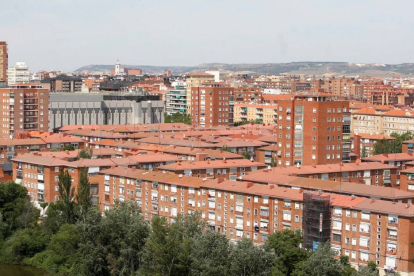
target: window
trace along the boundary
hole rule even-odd
[[[333,233],[333,241],[336,242],[341,242],[341,237],[343,237],[339,234]]]

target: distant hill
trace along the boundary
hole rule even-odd
[[[320,75],[353,76],[359,75],[362,76],[389,76],[396,75],[414,77],[414,63],[392,64],[368,64],[358,63],[336,62],[292,62],[290,63],[275,63],[253,64],[237,64],[211,63],[201,64],[197,66],[159,66],[137,65],[124,65],[122,66],[142,69],[144,73],[153,74],[162,74],[165,69],[170,69],[175,74],[181,74],[191,72],[210,70],[219,70],[225,73],[245,73],[268,74],[272,74],[276,75],[284,73],[293,74],[300,74],[322,76]],[[109,71],[115,67],[112,65],[86,65],[74,71],[77,72],[84,72]]]

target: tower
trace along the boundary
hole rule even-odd
[[[120,64],[119,59],[118,59],[115,65],[115,74],[113,75],[120,75]]]

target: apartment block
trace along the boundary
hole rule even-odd
[[[330,164],[350,161],[349,155],[350,151],[350,117],[348,108],[350,104],[346,101],[334,101],[332,97],[321,95],[306,95],[302,96],[296,96],[290,100],[282,100],[278,101],[278,115],[276,132],[278,141],[277,166],[281,166],[323,164]]]
[[[249,121],[256,122],[254,121],[259,121],[264,124],[268,124],[273,125],[277,123],[277,105],[264,104],[238,103],[234,103],[234,122]]]
[[[227,160],[223,159],[223,160],[186,162],[178,162],[174,164],[171,164],[158,167],[158,170],[173,172],[173,173],[181,175],[192,176],[199,178],[214,179],[212,178],[221,179],[226,179],[235,180],[239,177],[244,175],[250,172],[266,168],[267,167],[265,164],[245,159],[241,159]]]
[[[314,179],[328,180],[336,182],[349,183],[349,182],[358,183],[366,185],[380,186],[393,187],[399,189],[400,187],[396,185],[397,173],[397,167],[379,162],[358,162],[354,163],[341,163],[325,165],[313,165],[294,167],[296,166],[271,168],[268,173],[279,175],[285,175],[309,178]]]
[[[186,87],[187,95],[187,114],[192,114],[192,89],[193,87],[197,87],[203,84],[204,83],[210,83],[215,81],[215,76],[210,74],[204,73],[190,73],[186,75],[186,81],[187,89]]]
[[[7,82],[7,78],[8,60],[8,51],[7,42],[5,41],[0,41],[0,82]]]
[[[185,214],[199,211],[211,229],[225,234],[234,241],[247,237],[257,243],[264,243],[273,232],[287,229],[304,231],[304,246],[312,251],[320,242],[329,242],[338,255],[347,255],[354,267],[366,266],[369,261],[375,262],[380,269],[380,273],[398,271],[403,275],[410,275],[414,269],[414,265],[411,261],[414,254],[414,250],[410,244],[414,237],[413,211],[414,207],[405,204],[353,196],[312,192],[305,192],[300,189],[288,189],[271,185],[264,185],[242,182],[215,180],[206,180],[186,176],[172,175],[167,172],[148,172],[133,169],[113,168],[100,172],[99,196],[101,210],[110,209],[116,200],[124,201],[133,200],[141,207],[144,217],[149,220],[154,216],[164,216],[171,224],[179,214]]]
[[[42,86],[47,89],[48,89],[53,92],[78,92],[82,91],[82,79],[79,77],[75,77],[64,75],[60,75],[54,78],[46,78],[41,81]]]
[[[236,103],[241,102],[247,103],[252,102],[260,103],[263,100],[262,95],[263,94],[260,87],[251,87],[241,86],[234,89],[234,100]]]
[[[220,83],[205,83],[201,86],[191,87],[191,97],[187,96],[188,102],[191,102],[191,117],[192,125],[196,127],[206,127],[228,126],[232,124],[233,120],[233,115],[232,108],[230,105],[233,101],[234,88],[225,85]]]
[[[30,74],[28,66],[23,62],[17,62],[15,66],[8,68],[7,75],[8,73],[8,84],[11,85],[21,83],[29,83],[30,81]]]
[[[176,87],[175,89],[171,89],[167,90],[165,97],[166,105],[165,110],[168,115],[170,115],[176,113],[181,113],[186,114],[187,112],[187,90],[183,87]]]
[[[8,87],[10,88],[0,88],[0,99],[1,103],[0,108],[0,114],[2,114],[2,120],[0,126],[0,137],[5,138],[14,137],[16,131],[27,131],[31,130],[48,132],[48,113],[49,91],[36,84],[15,84]]]

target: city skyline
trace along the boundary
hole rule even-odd
[[[17,3],[9,2],[4,4],[0,13],[3,23],[0,30],[9,47],[9,66],[23,60],[33,72],[41,69],[71,71],[88,64],[113,64],[118,58],[128,64],[178,66],[192,66],[203,63],[217,62],[226,63],[277,63],[303,61],[338,61],[356,63],[379,63],[394,64],[410,62],[410,50],[414,45],[414,40],[409,27],[414,23],[406,7],[407,1],[398,1],[389,6],[386,1],[376,1],[333,3],[329,1],[318,1],[310,3],[302,1],[281,2],[261,1],[255,5],[247,1],[228,1],[224,3],[216,1],[198,1],[197,5],[190,1],[129,2],[123,5],[109,7],[107,1],[89,1],[85,3],[64,0],[51,3],[47,1],[21,1]]]

